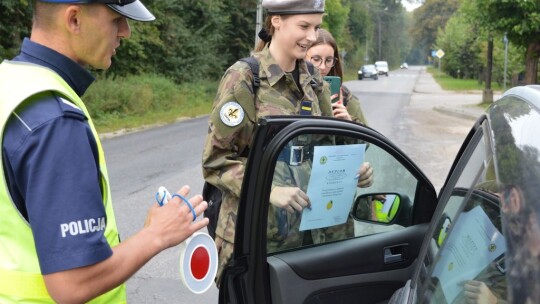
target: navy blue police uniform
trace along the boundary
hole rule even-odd
[[[98,149],[87,119],[82,110],[55,94],[48,92],[30,98],[18,107],[9,120],[4,135],[3,145],[4,165],[8,187],[13,200],[21,214],[29,221],[34,237],[42,274],[47,274],[90,265],[103,261],[112,255],[112,251],[104,235],[106,218],[100,181]],[[62,77],[78,95],[82,96],[95,78],[80,65],[57,52],[25,38],[20,54],[13,61],[33,63],[51,69]]]

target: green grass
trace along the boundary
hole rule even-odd
[[[433,76],[435,80],[444,90],[455,91],[472,91],[483,90],[485,87],[485,83],[479,84],[478,80],[470,79],[456,79],[440,71],[435,67],[431,66],[426,69]],[[492,82],[491,86],[493,90],[502,90],[496,82]]]
[[[110,132],[125,129],[135,129],[145,125],[162,124],[171,123],[182,118],[196,117],[210,113],[218,85],[218,80],[206,81],[200,81],[193,83],[176,84],[171,80],[161,76],[151,75],[109,78],[98,78],[83,97],[99,133]],[[457,91],[483,90],[485,86],[478,84],[477,80],[454,79],[433,67],[428,67],[428,70],[443,89]],[[353,68],[345,69],[344,81],[357,80],[357,70]]]
[[[153,75],[142,75],[138,76],[98,78],[82,98],[88,109],[99,133],[113,132],[124,129],[137,129],[145,125],[168,124],[183,118],[190,118],[210,113],[219,83],[219,80],[207,81],[201,81],[193,83],[176,84],[171,80],[161,76]],[[345,80],[355,80],[357,76],[357,70],[349,69],[344,76]]]
[[[357,80],[358,74],[358,69],[350,68],[348,68],[344,70],[344,74],[343,76],[344,80],[343,80],[344,82],[353,80]]]
[[[210,112],[217,89],[218,81],[200,81],[195,83],[177,84],[170,80],[161,76],[149,75],[141,75],[122,78],[106,78],[98,79],[89,89],[83,98],[93,119],[97,129],[100,133],[126,129],[138,128],[145,125],[170,123],[185,117],[196,117]]]

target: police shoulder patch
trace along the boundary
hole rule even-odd
[[[240,104],[235,101],[231,101],[226,103],[221,107],[220,112],[220,117],[222,122],[226,125],[233,127],[239,125],[243,120],[245,114],[243,109]]]

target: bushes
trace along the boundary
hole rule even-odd
[[[152,75],[147,75],[124,77],[100,77],[89,89],[83,97],[86,104],[99,131],[106,131],[124,128],[130,128],[142,124],[151,124],[157,121],[165,123],[174,121],[181,116],[192,117],[208,113],[210,111],[217,88],[217,81],[201,81],[177,85],[171,80],[162,76]]]

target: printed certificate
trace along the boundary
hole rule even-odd
[[[440,285],[446,299],[447,303],[451,303],[463,289],[463,282],[467,280],[472,280],[493,261],[499,256],[506,251],[506,245],[504,237],[493,224],[481,207],[478,206],[467,212],[463,212],[455,223],[447,239],[440,252],[441,254],[433,272],[433,276],[438,277]]]
[[[307,193],[311,203],[311,210],[305,208],[303,211],[299,231],[327,227],[345,223],[348,217],[356,192],[358,180],[357,174],[364,159],[366,144],[352,144],[350,145],[322,146],[314,146],[314,152],[311,176],[308,184]]]

